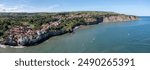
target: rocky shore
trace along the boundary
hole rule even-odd
[[[71,32],[72,32],[74,31],[67,31],[62,29],[56,30],[49,30],[50,28],[55,26],[56,27],[60,25],[62,23],[58,21],[56,22],[50,22],[46,24],[43,24],[40,29],[32,29],[31,27],[27,26],[18,26],[10,28],[6,33],[8,36],[3,38],[3,39],[0,43],[0,47],[3,48],[7,47],[5,46],[7,45],[16,47],[14,46],[28,46],[35,45],[39,44],[53,36],[59,35]],[[85,17],[86,24],[87,22],[88,24],[86,25],[91,25],[100,23],[113,22],[117,22],[130,21],[139,19],[135,16],[123,15],[109,15],[105,16],[100,16],[95,19],[87,17]],[[78,26],[83,25],[85,24],[80,24],[78,25],[74,25],[72,28],[72,30],[76,29],[77,27]]]

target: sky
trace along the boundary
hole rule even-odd
[[[134,15],[141,16],[150,16],[150,0],[0,0],[0,12],[58,12],[75,11],[107,11],[116,12],[124,14]]]

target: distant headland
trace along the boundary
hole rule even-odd
[[[36,45],[48,39],[53,36],[60,35],[73,32],[76,27],[82,25],[92,25],[101,23],[116,22],[120,22],[127,21],[136,20],[139,18],[137,17],[132,15],[118,14],[120,13],[110,12],[90,11],[79,11],[77,12],[68,12],[50,13],[0,13],[0,47],[5,47],[5,45],[14,46],[27,46]]]

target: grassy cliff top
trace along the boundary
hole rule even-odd
[[[70,26],[78,23],[83,23],[87,22],[85,20],[91,21],[100,17],[105,16],[116,16],[121,15],[128,16],[126,15],[113,12],[96,11],[74,11],[72,12],[55,12],[51,13],[43,12],[33,13],[19,12],[21,13],[13,12],[0,12],[0,36],[2,36],[5,32],[6,31],[15,26],[18,26],[27,25],[34,29],[39,28],[44,24],[52,22],[56,22],[61,23],[59,27],[53,28],[51,29],[61,29],[63,27],[69,28],[67,27],[65,27],[69,24]]]

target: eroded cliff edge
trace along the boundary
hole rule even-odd
[[[129,16],[125,15],[121,15],[119,16],[111,16],[103,17],[103,22],[116,22],[129,21],[135,20],[139,19],[135,16]]]
[[[98,14],[102,12],[98,12],[94,13],[85,12],[81,12],[77,13],[58,13],[54,15],[48,15],[52,18],[47,20],[55,19],[54,21],[42,22],[41,21],[41,26],[40,24],[39,28],[32,28],[31,26],[31,22],[25,22],[29,24],[29,25],[24,24],[26,23],[21,24],[21,21],[20,23],[21,25],[18,25],[10,26],[7,31],[4,32],[4,36],[1,39],[0,46],[4,45],[15,46],[27,46],[36,45],[43,42],[44,41],[48,39],[53,36],[60,35],[66,33],[68,33],[73,32],[73,31],[76,26],[85,25],[91,25],[100,23],[104,23],[117,22],[130,21],[137,20],[138,18],[138,17],[130,15],[126,15],[115,13],[111,13],[103,12],[102,14]],[[44,16],[45,19],[49,18],[48,16]],[[41,17],[43,17],[43,15],[41,16],[40,14],[39,18]],[[39,21],[37,20],[34,22]],[[44,19],[42,18],[43,19],[39,19],[40,20]],[[30,18],[29,16],[28,18]],[[25,17],[24,19],[26,19]]]

